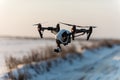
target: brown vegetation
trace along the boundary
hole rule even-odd
[[[33,50],[30,51],[32,52],[28,55],[23,56],[23,58],[18,58],[10,56],[5,58],[5,62],[7,67],[10,72],[8,74],[9,78],[13,80],[24,80],[25,78],[26,73],[24,72],[25,73],[20,73],[18,70],[18,79],[16,79],[12,72],[13,69],[18,68],[19,65],[25,65],[30,64],[31,68],[33,68],[39,75],[40,68],[38,64],[37,66],[37,62],[41,62],[46,61],[47,63],[46,70],[49,71],[50,71],[50,69],[52,66],[51,60],[55,61],[57,66],[59,63],[56,59],[56,58],[60,57],[64,59],[65,61],[65,57],[67,60],[66,55],[67,54],[73,54],[77,53],[75,45],[71,45],[70,47],[64,48],[63,48],[61,53],[55,53],[53,52],[53,48],[52,46],[48,46],[44,49],[40,50],[39,49]],[[71,59],[70,62],[72,62]],[[81,55],[80,53],[79,55]],[[34,67],[33,65],[34,63]],[[41,71],[42,73],[42,70]]]
[[[17,57],[11,57],[13,56],[6,57],[6,60],[5,60],[7,68],[11,71],[8,74],[9,78],[13,80],[27,80],[26,75],[27,77],[28,72],[27,74],[26,70],[23,70],[26,72],[22,73],[24,72],[20,73],[18,69],[18,78],[16,79],[17,78],[13,75],[12,70],[12,69],[17,68],[18,68],[19,65],[25,65],[29,64],[29,66],[35,70],[37,74],[38,73],[39,74],[43,72],[43,69],[42,71],[39,64],[37,64],[37,62],[41,62],[46,61],[46,66],[41,66],[44,67],[45,67],[45,68],[47,72],[50,71],[51,66],[52,68],[52,64],[51,60],[55,62],[56,66],[61,62],[56,59],[56,58],[60,57],[64,60],[68,60],[71,65],[73,63],[72,60],[73,59],[76,57],[72,54],[75,54],[80,57],[81,57],[81,53],[78,53],[76,49],[76,46],[72,44],[72,45],[66,48],[67,47],[63,48],[65,47],[62,48],[62,52],[58,54],[53,52],[53,47],[51,46],[47,46],[46,48],[42,50],[36,49],[37,50],[32,50],[30,54],[28,55],[23,56],[23,58],[21,59],[15,58]],[[105,47],[111,48],[114,44],[120,44],[120,41],[116,40],[102,40],[104,41],[95,42],[90,46],[84,45],[83,44],[82,49],[87,49],[92,50],[96,48]],[[72,56],[69,57],[69,60],[66,55],[68,54],[68,53],[72,55]]]
[[[101,47],[106,47],[111,48],[115,45],[120,45],[120,40],[98,40],[100,41],[96,41],[91,44],[93,45],[87,46],[89,45],[84,45],[83,44],[82,49],[85,49],[92,50],[97,48],[98,49]]]

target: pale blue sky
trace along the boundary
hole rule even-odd
[[[120,35],[120,0],[0,0],[0,35],[22,36],[28,36],[39,37],[38,33],[36,28],[32,26],[35,22],[36,23],[42,22],[40,23],[49,22],[42,25],[47,26],[55,26],[59,21],[64,22],[71,23],[79,25],[94,25],[98,26],[98,28],[94,30],[94,33],[92,37],[103,38],[120,38],[119,33]],[[50,34],[51,33],[47,34],[46,35],[46,36]]]

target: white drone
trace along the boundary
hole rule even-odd
[[[87,36],[87,39],[88,41],[93,30],[93,28],[96,28],[96,26],[82,26],[71,24],[60,22],[56,25],[55,29],[54,27],[41,27],[43,26],[39,23],[37,24],[33,24],[38,26],[38,31],[40,35],[41,38],[43,38],[43,34],[44,30],[48,30],[52,32],[54,35],[55,33],[55,36],[57,47],[58,48],[54,49],[54,52],[61,52],[62,50],[60,44],[61,44],[65,45],[64,46],[69,44],[67,43],[71,43],[71,37],[73,41],[74,40],[76,36],[77,37],[84,35],[86,32]],[[63,24],[68,26],[72,26],[71,31],[65,30],[67,29],[61,29],[60,31],[60,24]],[[76,27],[81,28],[89,28],[87,29],[76,29]],[[79,33],[80,33],[79,35],[75,35]]]

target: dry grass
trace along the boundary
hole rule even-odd
[[[5,58],[6,67],[10,70],[17,67],[17,65],[18,65],[22,62],[20,60],[14,57],[10,56]]]
[[[25,72],[23,73],[18,72],[18,79],[16,79],[14,75],[11,73],[12,69],[17,68],[18,68],[18,66],[22,64],[23,65],[30,64],[31,64],[30,67],[31,65],[31,69],[32,67],[36,72],[37,73],[39,74],[43,72],[43,70],[41,70],[39,65],[35,63],[37,63],[37,62],[41,62],[46,61],[47,66],[43,66],[46,68],[46,71],[50,71],[50,69],[52,66],[51,60],[53,60],[55,62],[56,66],[61,62],[59,61],[57,61],[56,58],[60,57],[64,60],[68,60],[71,65],[72,63],[72,59],[74,59],[73,53],[74,54],[75,54],[80,57],[81,57],[82,54],[78,53],[76,49],[76,47],[73,43],[72,45],[68,47],[64,47],[63,46],[62,51],[59,56],[58,54],[57,54],[53,52],[53,48],[54,49],[52,46],[48,46],[44,49],[41,50],[41,49],[32,50],[30,54],[28,55],[23,56],[23,58],[21,59],[15,58],[17,57],[11,57],[13,56],[6,57],[6,60],[5,60],[7,68],[9,68],[7,69],[11,71],[9,72],[8,75],[11,80],[27,80],[26,78],[26,74],[29,74]],[[82,47],[83,49],[87,49],[92,50],[96,48],[105,47],[111,48],[114,44],[116,44],[120,45],[120,41],[116,40],[102,40],[104,41],[95,42],[93,45],[89,46],[83,45]],[[68,54],[68,53],[72,55],[73,56],[70,56],[69,60],[66,55]],[[34,63],[36,64],[34,66],[33,63]]]
[[[14,57],[10,56],[5,58],[5,62],[8,69],[18,68],[17,67],[18,65],[25,64],[30,64],[36,62],[45,61],[59,57],[64,57],[65,57],[65,55],[69,53],[69,54],[76,53],[77,53],[76,48],[74,45],[69,46],[71,47],[67,47],[67,49],[63,48],[61,53],[59,53],[60,54],[62,55],[60,56],[58,54],[58,53],[54,53],[53,51],[53,47],[49,46],[45,48],[45,49],[41,51],[37,50],[32,50],[30,54],[28,55],[23,56],[23,58],[21,59]]]
[[[51,60],[55,61],[55,63],[57,66],[60,62],[55,59],[59,57],[60,57],[64,59],[65,60],[67,60],[66,55],[66,54],[70,53],[69,54],[77,53],[75,45],[71,45],[69,48],[68,46],[66,50],[66,48],[63,48],[61,53],[58,54],[53,52],[53,50],[54,50],[52,46],[48,46],[44,49],[40,50],[41,49],[31,50],[31,53],[28,55],[23,56],[22,60],[21,58],[18,58],[10,56],[5,58],[5,62],[7,67],[10,72],[8,73],[9,79],[14,80],[27,80],[25,76],[26,76],[26,73],[20,73],[18,70],[18,78],[16,79],[17,78],[13,75],[12,70],[16,68],[18,68],[19,65],[24,65],[31,64],[31,68],[32,68],[37,72],[35,73],[41,74],[39,73],[43,72],[40,68],[40,66],[35,63],[45,61],[47,62],[47,66],[44,66],[46,70],[46,71],[50,71],[50,69],[52,66]],[[71,59],[69,62],[72,63]],[[33,64],[34,62],[34,66]],[[60,54],[62,55],[59,55]]]
[[[25,64],[29,64],[38,62],[45,61],[59,57],[63,57],[61,58],[66,59],[66,54],[70,53],[68,54],[73,54],[78,53],[76,49],[76,47],[73,43],[72,45],[68,47],[64,47],[62,48],[62,52],[60,54],[62,55],[59,55],[53,52],[53,48],[54,49],[52,46],[48,46],[44,49],[40,50],[42,49],[31,50],[31,53],[28,55],[23,56],[23,58],[21,59],[19,59],[15,57],[10,56],[5,58],[5,62],[8,69],[11,69],[19,67],[17,66],[23,64],[23,65]],[[92,50],[96,48],[105,47],[112,48],[113,45],[116,44],[120,45],[120,41],[118,40],[101,40],[103,41],[94,42],[94,44],[90,46],[84,45],[83,44],[82,49],[87,49]]]
[[[101,41],[93,42],[93,44],[89,46],[88,45],[84,45],[83,44],[82,49],[94,50],[92,49],[99,49],[101,47],[106,47],[111,48],[115,45],[120,45],[120,40],[99,40]]]

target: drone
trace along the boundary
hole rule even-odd
[[[93,28],[96,28],[96,26],[82,26],[71,24],[60,22],[55,26],[57,27],[44,27],[40,24],[42,23],[34,24],[34,26],[37,26],[40,37],[43,38],[43,32],[46,30],[51,31],[51,33],[55,34],[55,36],[57,47],[58,48],[54,49],[55,50],[53,51],[58,53],[62,51],[61,47],[61,43],[62,44],[65,46],[69,44],[70,42],[71,44],[71,39],[74,40],[76,39],[74,38],[81,36],[85,34],[87,34],[87,39],[85,40],[89,40],[90,37],[92,32],[93,32]],[[60,29],[60,24],[66,25],[71,27],[71,31],[64,29]],[[79,28],[81,29],[76,29]]]

